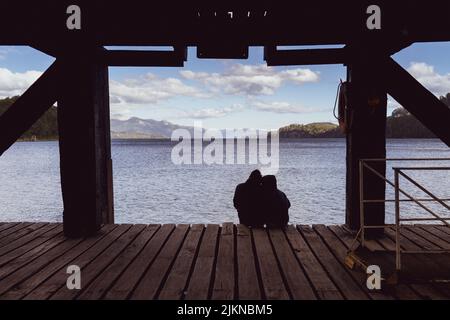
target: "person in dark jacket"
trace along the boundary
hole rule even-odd
[[[246,182],[239,184],[236,188],[233,200],[234,206],[237,209],[240,223],[247,226],[256,227],[260,227],[264,225],[264,221],[261,210],[261,180],[262,176],[260,170],[254,170],[250,175]]]
[[[289,217],[288,210],[291,206],[290,202],[285,194],[277,188],[277,181],[275,176],[271,175],[267,175],[262,178],[262,195],[263,203],[262,201],[263,214],[266,225],[270,228],[282,228],[286,227],[289,221]]]

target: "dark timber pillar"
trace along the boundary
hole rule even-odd
[[[346,138],[347,144],[346,205],[346,224],[353,230],[358,230],[360,226],[360,187],[359,160],[369,158],[386,159],[386,123],[387,101],[386,89],[383,84],[383,73],[376,58],[365,53],[360,53],[352,57],[352,61],[348,66],[347,76],[349,84],[348,96],[348,111],[349,131]],[[364,182],[363,187],[364,199],[380,200],[385,198],[385,182],[366,169],[364,173]],[[371,203],[364,206],[366,225],[383,225],[385,221],[385,203]],[[373,162],[369,164],[383,176],[385,176],[386,166],[384,162]],[[374,236],[378,234],[383,230],[371,229],[365,234]]]
[[[61,180],[64,208],[63,218],[64,232],[67,236],[74,237],[86,236],[95,233],[102,224],[113,223],[112,172],[110,137],[108,67],[96,61],[96,50],[82,56],[79,50],[73,50],[71,54],[58,58],[61,62],[61,71],[59,75],[58,118],[61,176]]]

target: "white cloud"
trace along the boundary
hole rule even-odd
[[[305,107],[301,105],[295,105],[288,102],[283,102],[275,101],[271,102],[259,101],[253,101],[251,104],[254,109],[261,111],[285,114],[284,113],[306,113],[321,112],[325,110],[315,108],[311,108]]]
[[[138,78],[127,79],[123,81],[110,80],[110,85],[111,103],[147,104],[156,104],[164,100],[179,96],[201,97],[205,97],[206,95],[200,92],[197,88],[186,85],[180,79],[174,78],[160,78],[150,73]]]
[[[288,102],[274,101],[269,101],[253,100],[251,99],[247,101],[246,106],[238,103],[228,107],[214,108],[205,108],[196,110],[182,111],[177,118],[196,119],[219,118],[227,116],[227,115],[245,110],[252,110],[282,114],[302,114],[326,111],[323,109],[303,107],[302,105],[292,104]]]
[[[407,70],[413,76],[425,87],[436,95],[440,96],[450,92],[450,73],[444,74],[440,74],[435,71],[434,66],[427,64],[423,62],[412,62],[410,66]]]
[[[188,70],[180,71],[181,76],[186,79],[199,81],[205,85],[214,92],[222,92],[226,94],[235,95],[257,96],[260,95],[273,95],[278,88],[285,82],[291,82],[297,84],[301,84],[309,82],[315,82],[319,81],[319,73],[311,70],[301,68],[278,71],[275,68],[264,65],[248,65],[236,64],[223,73],[218,73],[196,72]]]
[[[239,104],[235,104],[233,105],[228,107],[218,108],[207,108],[196,110],[188,111],[184,111],[180,116],[181,118],[196,119],[219,118],[224,117],[230,114],[243,110],[245,108],[241,105]]]
[[[19,72],[13,72],[5,68],[0,68],[0,98],[10,97],[22,94],[25,91],[42,75],[42,72],[32,70],[21,73]]]
[[[7,58],[10,53],[14,53],[18,51],[13,47],[7,46],[0,48],[0,60],[4,60],[7,59]]]

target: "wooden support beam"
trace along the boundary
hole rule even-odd
[[[57,63],[53,63],[36,82],[11,105],[8,109],[0,118],[0,156],[18,139],[56,102],[57,96],[56,89],[57,85]]]
[[[347,52],[345,48],[329,49],[313,49],[291,50],[277,50],[275,46],[265,47],[265,59],[268,66],[304,65],[331,64],[345,64],[347,61]]]
[[[101,52],[102,59],[108,66],[131,67],[154,67],[183,67],[187,57],[187,47],[182,48],[177,48],[173,51],[148,51],[140,50],[142,51],[130,50],[105,50]]]
[[[64,207],[63,221],[65,234],[70,237],[78,237],[85,236],[95,233],[104,223],[113,223],[112,170],[110,135],[108,72],[107,66],[96,61],[98,50],[92,50],[86,54],[74,51],[73,55],[69,54],[60,58],[61,68],[59,75],[59,82],[58,115],[61,179]]]
[[[353,56],[352,62],[348,67],[348,80],[349,84],[348,97],[348,120],[349,131],[346,138],[347,144],[346,219],[346,223],[352,230],[358,230],[360,226],[360,182],[359,165],[360,159],[386,158],[386,128],[387,94],[384,85],[384,77],[380,62],[368,52],[360,52],[359,56]],[[371,200],[385,200],[385,182],[366,169],[363,175],[363,191],[364,199]],[[364,205],[365,219],[366,225],[383,225],[385,221],[385,203],[372,203]],[[368,163],[384,177],[387,168],[385,162]],[[382,229],[371,229],[366,234],[375,236],[381,233]]]
[[[32,1],[26,0],[2,0],[0,4],[0,12],[5,13],[0,21],[0,29],[8,32],[0,32],[0,45],[28,45],[35,42],[40,43],[51,38],[55,45],[63,48],[71,43],[82,34],[88,39],[95,39],[99,45],[159,45],[184,44],[190,46],[196,46],[209,43],[213,40],[235,44],[237,40],[245,46],[261,46],[275,43],[285,45],[342,44],[370,40],[383,45],[387,40],[400,37],[414,42],[425,41],[450,41],[450,30],[448,23],[449,1],[439,0],[428,0],[425,5],[418,1],[402,0],[379,0],[375,1],[357,0],[336,1],[328,0],[303,1],[281,0],[273,1],[269,0],[249,1],[236,0],[220,1],[153,1],[131,0],[125,1],[92,0],[74,1],[81,9],[81,30],[74,31],[67,28],[67,7],[73,3],[69,1],[47,0]],[[374,4],[381,8],[382,25],[380,30],[367,29],[368,7]]]
[[[385,68],[387,72],[385,79],[387,89],[390,95],[421,122],[450,148],[450,108],[442,102],[432,93],[423,86],[403,68],[392,59],[386,59]]]
[[[52,47],[52,45],[47,43],[43,43],[37,44],[39,43],[33,43],[35,44],[31,44],[30,47],[52,57],[56,58],[59,54],[59,52],[58,48],[56,48]]]

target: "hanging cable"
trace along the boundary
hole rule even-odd
[[[339,122],[339,118],[336,114],[336,108],[338,103],[341,87],[343,83],[341,78],[337,88],[336,96],[334,105],[333,114],[337,121],[338,120]]]

